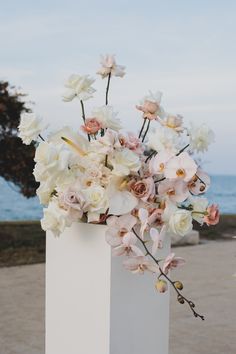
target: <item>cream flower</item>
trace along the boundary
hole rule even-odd
[[[149,134],[148,147],[158,152],[165,151],[170,152],[174,154],[178,152],[179,148],[179,140],[178,133],[173,130],[173,129],[161,126]]]
[[[184,128],[183,127],[183,118],[182,116],[177,114],[177,115],[168,114],[165,119],[165,120],[161,122],[164,125],[169,128],[173,129],[177,132],[182,132]]]
[[[160,106],[162,95],[162,93],[158,91],[155,93],[149,91],[149,95],[146,96],[141,100],[140,105],[137,105],[136,108],[141,111],[143,112],[143,118],[146,118],[150,120],[156,119],[159,117],[163,117],[164,115],[164,111],[162,107]]]
[[[29,145],[30,145],[32,141],[37,139],[37,137],[41,134],[42,130],[46,129],[47,126],[43,125],[42,121],[43,120],[38,118],[32,113],[25,113],[21,115],[21,118],[20,123],[18,127],[19,132],[19,136],[22,140],[24,144]]]
[[[190,212],[186,210],[177,210],[171,214],[169,221],[169,226],[171,231],[176,234],[181,236],[185,236],[187,234],[191,231],[193,226],[191,212]]]
[[[92,97],[93,93],[96,91],[92,86],[95,80],[91,78],[87,75],[83,76],[72,74],[74,75],[71,75],[67,81],[66,80],[65,86],[67,89],[63,96],[63,100],[66,102],[70,102],[71,101],[76,97],[80,100],[84,101],[87,100]]]
[[[134,172],[138,172],[138,171],[141,167],[141,163],[139,158],[137,154],[126,148],[124,148],[124,149],[120,151],[114,152],[114,154],[110,161],[109,161],[113,168],[112,172],[114,175],[121,176],[127,176],[131,173]]]
[[[114,55],[108,55],[104,56],[101,56],[101,68],[98,70],[97,74],[101,75],[102,78],[104,78],[108,76],[109,74],[113,76],[122,77],[125,75],[125,66],[120,65],[116,64],[115,57]]]
[[[59,207],[58,203],[56,199],[54,199],[54,200],[50,202],[48,207],[44,209],[44,216],[41,222],[42,229],[45,231],[49,230],[53,232],[55,236],[59,236],[64,230],[64,229],[72,224],[72,220],[69,217],[69,215],[67,211]]]
[[[88,212],[88,222],[95,221],[99,221],[100,217],[100,214],[105,213],[107,210],[109,205],[108,204],[108,200],[107,196],[106,191],[104,188],[99,185],[91,185],[91,186],[81,191],[83,196],[85,200],[86,207],[83,209]]]
[[[116,118],[117,116],[117,112],[114,112],[113,107],[108,105],[106,105],[101,107],[95,108],[92,112],[92,116],[97,119],[98,123],[99,122],[103,128],[109,128],[113,130],[118,131],[122,128],[120,120]]]
[[[214,133],[206,124],[202,124],[201,126],[197,126],[192,123],[190,128],[188,131],[190,138],[190,149],[197,152],[202,152],[207,151],[210,144],[214,142],[215,138]]]
[[[193,219],[197,221],[198,223],[202,225],[204,222],[204,217],[205,217],[208,205],[209,204],[207,199],[205,198],[196,197],[190,199],[190,202],[193,209],[192,211],[192,215]]]
[[[186,182],[190,181],[192,177],[196,174],[197,170],[197,166],[195,162],[190,156],[187,152],[183,152],[178,156],[176,156],[169,160],[166,165],[165,169],[164,174],[166,178],[174,179],[178,178],[183,180]]]

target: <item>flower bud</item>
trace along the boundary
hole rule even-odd
[[[161,279],[160,281],[160,279],[156,282],[155,286],[156,290],[161,293],[165,293],[167,291],[168,287],[168,285],[166,281]]]
[[[183,283],[179,281],[175,281],[174,284],[174,286],[177,288],[175,289],[182,290],[183,290]]]
[[[184,304],[185,302],[184,298],[180,295],[178,295],[177,299],[180,304]]]

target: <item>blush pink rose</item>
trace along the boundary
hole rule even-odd
[[[129,185],[131,193],[138,198],[145,202],[151,197],[155,195],[155,185],[153,180],[151,177],[136,181],[131,181]]]
[[[96,134],[102,127],[101,123],[95,118],[87,118],[85,121],[85,125],[81,126],[82,129],[85,133],[90,134]]]
[[[144,104],[141,106],[137,105],[136,108],[141,111],[143,112],[143,118],[148,118],[146,119],[152,120],[157,119],[157,113],[160,107],[159,106],[157,103],[149,101],[150,100],[145,100]]]
[[[207,212],[208,214],[204,217],[204,221],[208,226],[213,225],[215,225],[219,223],[220,215],[219,209],[218,205],[214,204],[207,208]]]

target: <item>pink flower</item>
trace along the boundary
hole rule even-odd
[[[138,154],[142,154],[144,150],[144,149],[143,145],[141,141],[136,135],[132,133],[128,133],[128,137],[120,135],[119,138],[119,140],[122,146],[124,146]]]
[[[139,256],[135,257],[130,257],[126,260],[123,262],[125,268],[135,274],[144,274],[145,271],[149,271],[153,273],[158,273],[159,271],[158,267],[145,256]]]
[[[149,171],[153,174],[163,174],[165,170],[165,167],[168,161],[173,157],[173,153],[164,150],[160,152],[156,155],[157,156],[152,157],[149,163]]]
[[[213,225],[215,225],[219,223],[220,215],[219,209],[218,205],[214,204],[207,208],[207,212],[208,214],[204,217],[204,221],[208,226]]]
[[[166,178],[174,179],[178,178],[183,180],[186,182],[190,181],[192,177],[196,174],[197,170],[197,166],[195,162],[190,156],[187,152],[183,152],[178,156],[176,156],[171,159],[167,162],[164,174]]]
[[[184,265],[186,262],[183,258],[179,257],[175,257],[175,255],[176,254],[172,253],[171,254],[167,256],[164,262],[163,267],[163,272],[166,274],[168,274],[169,271],[180,266]]]
[[[81,219],[83,215],[83,209],[85,206],[85,201],[83,197],[80,193],[69,188],[66,192],[60,192],[59,194],[59,198],[58,202],[60,207],[70,212],[70,216],[75,219],[77,218]]]
[[[143,179],[136,181],[131,181],[129,185],[130,190],[133,195],[138,198],[145,202],[151,197],[153,197],[155,194],[155,185],[153,180],[150,176],[149,178]]]
[[[132,229],[137,222],[137,220],[133,215],[127,214],[119,217],[112,216],[107,219],[108,230],[106,232],[106,240],[113,249],[112,250],[113,255],[117,256],[124,255],[143,255],[142,251],[135,245],[137,241],[137,237],[135,235],[132,231]]]
[[[104,56],[101,56],[101,67],[98,71],[97,74],[101,75],[103,79],[104,78],[107,77],[109,74],[113,76],[122,77],[125,75],[125,66],[120,65],[116,64],[115,57],[114,55],[108,55]]]
[[[187,199],[189,195],[189,191],[187,183],[182,180],[171,180],[167,179],[159,183],[158,190],[158,194],[161,196],[166,197],[170,200],[175,203],[177,202],[177,203],[185,201]]]
[[[95,134],[102,128],[102,124],[95,118],[87,118],[85,121],[85,125],[81,126],[82,129],[85,133],[90,134]]]
[[[143,104],[144,105],[136,105],[136,108],[141,111],[143,112],[143,118],[148,118],[146,119],[152,120],[157,119],[158,115],[158,110],[159,112],[160,107],[156,102],[148,101],[150,100],[145,100]]]
[[[198,169],[196,173],[189,182],[188,185],[188,187],[190,191],[193,195],[197,195],[205,193],[208,189],[210,185],[211,181],[209,176],[203,171],[200,169]]]
[[[152,250],[152,254],[155,255],[157,251],[157,249],[162,249],[163,247],[163,240],[166,234],[166,225],[164,225],[161,230],[160,232],[155,228],[151,228],[150,231],[150,236],[153,242]]]

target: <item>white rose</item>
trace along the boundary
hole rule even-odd
[[[204,221],[204,213],[206,212],[208,205],[209,204],[207,199],[205,198],[196,197],[190,199],[191,205],[193,209],[192,214],[193,219],[195,220],[202,225]]]
[[[207,151],[210,144],[214,142],[214,137],[215,139],[214,132],[205,124],[200,125],[202,126],[197,126],[192,123],[190,128],[188,131],[190,138],[190,149],[197,152],[202,152]]]
[[[157,129],[149,134],[148,146],[152,149],[158,152],[165,151],[171,152],[173,153],[177,153],[179,149],[179,138],[178,133],[174,130],[170,128],[161,126]]]
[[[113,166],[112,174],[119,176],[126,176],[130,174],[132,172],[138,172],[138,171],[141,167],[141,162],[138,155],[126,148],[123,149],[123,150],[115,152],[112,159],[108,162]]]
[[[41,183],[39,187],[36,192],[36,193],[39,198],[41,204],[46,205],[48,204],[51,198],[51,196],[54,190],[54,186],[49,183],[45,182],[43,183]]]
[[[85,204],[86,206],[85,211],[88,211],[88,221],[98,221],[99,219],[100,214],[104,213],[107,211],[108,207],[108,200],[106,192],[106,190],[102,187],[98,185],[91,185],[91,186],[87,188],[82,190],[82,194],[85,200]]]
[[[87,100],[92,97],[93,94],[96,90],[91,86],[94,82],[95,80],[91,78],[87,75],[83,76],[72,74],[69,78],[65,84],[65,87],[69,89],[64,93],[63,98],[64,101],[67,102],[71,101],[76,97],[80,100],[84,101]]]
[[[171,231],[176,234],[181,236],[185,236],[187,234],[191,231],[193,226],[191,212],[190,212],[186,210],[176,210],[170,217],[169,222],[169,226]]]
[[[34,114],[24,113],[21,117],[20,123],[18,127],[19,132],[19,136],[22,140],[24,144],[29,145],[32,141],[37,139],[37,137],[41,134],[42,130],[46,128],[46,126],[42,124],[42,119],[37,118]]]
[[[72,220],[69,217],[69,213],[65,210],[59,207],[56,199],[49,203],[48,207],[44,209],[44,216],[41,222],[42,229],[45,231],[49,230],[53,232],[55,236],[59,236],[64,230],[64,229],[72,224]]]
[[[115,117],[117,117],[117,113],[115,112],[114,111],[112,106],[107,105],[105,106],[99,107],[94,109],[92,113],[92,116],[96,118],[101,124],[103,128],[109,128],[113,130],[118,131],[122,128],[120,120]]]

